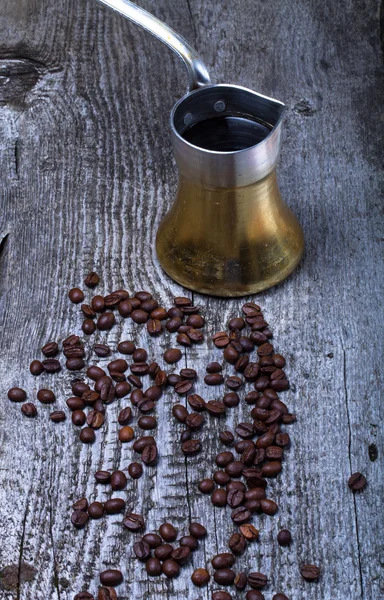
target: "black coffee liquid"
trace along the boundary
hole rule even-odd
[[[211,151],[226,152],[236,151],[246,149],[259,143],[266,138],[272,128],[266,123],[246,118],[233,116],[218,116],[200,122],[194,125],[183,134],[185,140],[194,145]]]

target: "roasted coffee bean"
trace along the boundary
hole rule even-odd
[[[212,559],[212,567],[216,570],[228,568],[232,567],[235,562],[235,557],[230,553],[222,553],[215,555]]]
[[[151,553],[151,549],[148,543],[147,543],[143,540],[142,540],[135,542],[133,545],[133,549],[135,554],[138,559],[144,561],[148,558],[149,558]]]
[[[150,313],[158,307],[158,302],[154,298],[150,298],[141,302],[140,309],[146,312],[146,313]]]
[[[223,568],[225,569],[219,569],[214,572],[214,579],[217,584],[222,585],[232,585],[234,581],[235,577],[235,572],[232,570],[228,568]]]
[[[261,509],[260,501],[256,500],[247,500],[244,504],[244,506],[252,513],[250,514],[256,513],[260,513],[262,512]]]
[[[205,323],[205,318],[198,314],[191,314],[187,319],[186,324],[191,327],[195,329],[199,329],[204,327]]]
[[[72,334],[62,341],[63,348],[68,348],[72,346],[76,346],[80,344],[81,344],[79,336]]]
[[[224,405],[230,408],[235,407],[239,405],[240,399],[237,393],[235,392],[230,392],[224,395],[223,401]]]
[[[95,478],[98,483],[105,484],[109,483],[111,479],[111,474],[109,471],[105,471],[101,470],[102,471],[97,471],[94,475]]]
[[[158,307],[151,311],[150,316],[153,320],[154,319],[161,321],[167,319],[168,315],[166,310],[162,307]]]
[[[111,330],[115,323],[115,317],[113,313],[111,312],[106,312],[102,314],[98,317],[97,324],[97,328],[102,331],[106,331]]]
[[[176,540],[177,534],[177,529],[170,523],[165,522],[161,525],[159,529],[159,533],[162,538],[167,542],[172,542]]]
[[[146,562],[146,571],[149,576],[158,576],[161,574],[162,570],[162,566],[160,562],[157,558],[153,557],[150,557]]]
[[[100,581],[102,585],[111,586],[115,587],[116,586],[122,583],[123,579],[123,575],[122,574],[119,570],[115,569],[109,569],[100,573]]]
[[[285,433],[280,433],[276,434],[275,443],[278,446],[282,448],[289,446],[290,442],[290,438],[289,434],[284,432]]]
[[[33,360],[30,365],[30,373],[35,376],[39,376],[44,370],[44,367],[40,360]]]
[[[246,487],[244,483],[240,481],[234,481],[232,480],[231,482],[230,480],[226,486],[226,489],[227,493],[228,493],[233,490],[239,490],[245,494],[246,490]]]
[[[246,324],[243,318],[241,317],[235,317],[237,318],[232,318],[228,323],[228,325],[229,329],[233,330],[237,329],[240,330],[244,329],[244,328]]]
[[[154,336],[155,336],[161,333],[162,329],[162,325],[160,320],[152,318],[148,320],[147,325],[147,331],[149,335]]]
[[[270,406],[271,402],[271,399],[264,394],[260,396],[258,396],[258,392],[254,392],[258,397],[257,396],[256,403],[256,408],[258,408],[262,410],[268,410]]]
[[[191,430],[187,429],[183,431],[180,436],[180,442],[183,443],[188,440],[191,439],[192,434]]]
[[[32,418],[37,416],[37,410],[34,404],[29,402],[22,404],[21,409],[22,414],[27,417]]]
[[[171,558],[181,565],[185,563],[188,559],[190,557],[191,551],[187,546],[184,546],[174,549],[171,555]]]
[[[189,531],[191,535],[197,539],[201,539],[205,537],[207,535],[207,531],[205,527],[199,523],[195,522],[191,522],[189,526]]]
[[[243,384],[243,380],[239,377],[235,376],[231,376],[226,378],[225,383],[228,388],[232,390],[236,390],[240,388]]]
[[[183,405],[179,404],[175,404],[172,409],[172,413],[175,418],[181,423],[185,423],[186,420],[189,414],[187,410]]]
[[[143,324],[147,322],[148,320],[148,313],[143,310],[139,309],[137,309],[132,311],[131,315],[130,315],[133,321],[138,324]]]
[[[145,525],[143,517],[141,515],[133,513],[127,513],[123,520],[123,525],[128,529],[131,531],[135,532],[144,529]]]
[[[193,394],[188,397],[188,402],[192,409],[199,412],[204,410],[206,405],[205,401],[202,397],[197,394]]]
[[[280,546],[289,546],[292,540],[292,539],[290,531],[285,529],[280,531],[277,536],[277,540]]]
[[[273,596],[272,600],[289,600],[289,599],[285,594],[281,593],[278,593]]]
[[[88,514],[82,510],[76,510],[72,513],[71,520],[72,524],[77,528],[79,528],[79,529],[84,527],[88,521]]]
[[[270,382],[269,383],[269,378],[265,376],[262,376],[257,378],[254,384],[255,390],[262,392],[267,389]]]
[[[55,423],[59,423],[65,421],[66,417],[64,411],[62,411],[58,410],[58,411],[51,412],[49,417],[51,421]]]
[[[120,296],[117,294],[113,293],[104,297],[105,307],[108,308],[116,308],[120,302],[121,300]]]
[[[27,396],[26,392],[23,389],[16,387],[12,388],[8,391],[8,399],[14,402],[23,402],[26,400]],[[42,391],[44,390],[39,390]]]
[[[217,591],[212,593],[212,600],[232,600],[232,596],[228,592],[222,591]]]
[[[118,383],[124,382],[126,380],[126,376],[122,373],[117,371],[110,371],[110,376],[113,380],[114,381]]]
[[[226,484],[230,482],[230,477],[225,471],[220,470],[216,471],[215,471],[213,475],[213,479],[215,483],[221,486],[228,485]]]
[[[154,409],[154,401],[153,401],[148,398],[144,396],[141,400],[138,401],[136,405],[140,412],[145,413],[149,413],[153,411]]]
[[[213,505],[219,507],[223,507],[226,505],[227,501],[227,494],[226,490],[222,489],[217,489],[212,493],[211,497],[211,501]]]
[[[83,333],[87,335],[91,335],[95,332],[96,328],[96,324],[94,322],[91,318],[87,318],[83,321],[82,325],[82,329]]]
[[[232,508],[236,508],[242,504],[243,504],[244,500],[244,494],[242,491],[235,489],[232,490],[227,493],[227,501],[228,505]]]
[[[80,592],[74,596],[74,600],[95,600],[94,596],[91,594],[87,592]]]
[[[161,537],[158,534],[154,533],[149,533],[145,535],[144,535],[142,539],[142,541],[148,544],[151,549],[154,549],[161,545],[162,543]]]
[[[147,374],[148,372],[149,366],[147,363],[143,362],[138,362],[131,365],[130,364],[130,369],[133,374],[137,376],[143,376]]]
[[[265,596],[260,591],[256,590],[249,590],[246,594],[246,600],[265,600]]]
[[[254,432],[253,425],[254,424],[245,422],[243,423],[239,423],[235,429],[235,431],[240,438],[246,439],[250,438],[254,436]]]
[[[190,413],[187,417],[185,421],[185,425],[192,431],[194,431],[198,430],[203,426],[204,422],[204,418],[201,414],[197,413]]]
[[[144,397],[144,395],[141,389],[136,389],[132,391],[130,398],[131,401],[134,406],[137,406],[138,402],[140,402]]]
[[[56,356],[59,350],[58,345],[56,342],[47,342],[41,349],[42,353],[47,357],[52,357]]]
[[[250,336],[250,338],[255,345],[260,346],[261,346],[268,341],[268,337],[261,331],[253,331]]]
[[[224,378],[222,374],[220,373],[208,373],[204,378],[204,382],[208,385],[214,386],[216,385],[220,385],[224,382]]]
[[[127,299],[131,304],[133,310],[135,310],[139,308],[141,304],[141,300],[135,297],[128,297]]]
[[[235,348],[232,343],[226,347],[223,354],[224,359],[229,363],[234,365],[237,361],[239,357],[239,353]]]
[[[228,544],[231,551],[237,554],[242,554],[244,551],[246,547],[246,541],[244,537],[239,533],[234,533],[230,538]]]
[[[101,412],[94,410],[93,410],[88,413],[86,421],[88,426],[93,428],[94,429],[98,429],[103,425],[104,421],[104,416]]]
[[[257,540],[259,536],[259,532],[253,525],[248,523],[249,524],[244,524],[240,526],[240,531],[246,540],[250,542],[253,541]]]
[[[175,333],[179,329],[182,324],[182,320],[183,319],[178,316],[174,316],[167,321],[165,325],[167,330],[171,333]]]
[[[261,508],[263,513],[272,516],[278,511],[278,507],[276,503],[272,500],[268,499],[261,499],[260,502]]]
[[[168,377],[166,372],[162,370],[159,370],[156,375],[155,380],[155,385],[159,387],[162,387],[166,385],[167,383]]]
[[[244,590],[247,584],[247,580],[248,580],[246,573],[242,572],[237,574],[234,581],[234,584],[237,590],[242,591]]]
[[[216,347],[220,348],[224,348],[228,345],[230,341],[228,335],[224,332],[218,332],[212,338],[214,343]]]
[[[95,318],[96,314],[92,307],[90,305],[86,304],[82,304],[81,307],[81,309],[85,317],[91,319]]]
[[[112,403],[115,397],[115,388],[112,383],[111,381],[105,381],[102,385],[100,389],[100,397],[102,401],[106,404],[108,404]]]
[[[86,420],[86,416],[83,410],[78,409],[73,411],[71,419],[72,419],[72,423],[76,426],[83,426]]]
[[[181,396],[186,394],[192,389],[193,385],[193,381],[187,380],[181,380],[181,381],[177,383],[174,387],[176,393]]]
[[[114,491],[125,489],[125,488],[127,484],[127,480],[126,476],[124,472],[119,470],[115,470],[111,475],[110,481],[113,492]]]
[[[162,565],[162,573],[167,576],[165,577],[172,578],[176,577],[179,575],[180,571],[180,567],[178,563],[174,560],[171,558],[166,560],[165,560],[163,564]]]
[[[260,435],[264,435],[268,430],[268,426],[263,421],[255,420],[253,423],[253,430],[255,434]]]
[[[142,348],[136,348],[133,353],[133,358],[134,362],[139,363],[143,363],[147,361],[148,355],[146,350]]]
[[[222,431],[224,432],[220,432],[219,437],[221,442],[226,445],[231,445],[234,441],[234,436],[232,432],[230,431]]]
[[[73,288],[68,292],[68,296],[71,302],[75,304],[78,304],[84,300],[84,293],[78,288]]]
[[[124,500],[120,498],[111,498],[104,503],[105,512],[108,514],[116,514],[120,513],[125,510],[125,508],[126,504]]]
[[[133,450],[141,454],[146,446],[152,444],[156,444],[155,440],[153,436],[143,436],[139,438],[138,438],[133,445]]]
[[[117,398],[121,398],[126,396],[130,393],[131,389],[132,389],[130,384],[126,381],[118,382],[115,388],[115,393]]]
[[[60,371],[61,367],[60,363],[57,359],[53,358],[50,358],[43,361],[42,362],[44,369],[47,373],[55,373]]]
[[[156,548],[154,553],[155,557],[162,561],[167,560],[165,559],[170,558],[174,550],[173,546],[167,543],[163,543]]]
[[[86,277],[84,281],[84,283],[87,287],[92,288],[96,286],[99,283],[100,279],[97,273],[95,272],[90,272]]]
[[[180,350],[175,348],[171,348],[171,349],[166,350],[163,355],[164,360],[169,364],[173,364],[177,362],[182,358],[182,354]]]
[[[140,290],[142,291],[135,292],[134,297],[138,299],[141,302],[152,299],[152,294],[149,292],[144,290]]]
[[[319,567],[315,565],[310,564],[306,564],[301,566],[300,570],[302,577],[308,581],[317,581],[320,576],[321,571]]]
[[[244,466],[244,464],[240,461],[233,461],[229,464],[225,467],[225,471],[229,474],[228,475],[233,478],[237,478],[241,476]]]
[[[102,377],[104,377],[106,374],[104,370],[94,365],[91,365],[87,370],[87,376],[94,381],[96,381]]]
[[[251,515],[250,511],[245,507],[241,506],[239,506],[232,511],[231,516],[232,519],[235,524],[241,524],[246,522],[250,519]]]
[[[183,536],[179,541],[180,546],[187,547],[192,551],[196,550],[198,547],[198,543],[196,538],[192,536]]]
[[[283,450],[281,447],[277,446],[271,446],[266,449],[266,457],[268,460],[277,461],[281,461],[283,458]]]
[[[269,446],[273,445],[275,440],[275,434],[270,430],[267,431],[267,432],[262,435],[261,436],[255,443],[256,444],[256,448],[262,448],[266,449]]]
[[[251,417],[256,421],[260,421],[265,422],[268,418],[270,414],[270,411],[266,409],[256,406],[252,409],[251,413]]]
[[[173,300],[176,307],[182,307],[189,306],[193,303],[192,302],[189,298],[185,297],[174,297],[174,300]]]
[[[366,479],[360,472],[355,472],[357,473],[352,474],[348,481],[348,487],[354,492],[360,492],[364,490],[367,484],[367,480]]]
[[[232,452],[227,451],[219,453],[216,457],[215,461],[218,467],[224,467],[228,464],[234,460],[234,456]]]
[[[272,410],[276,410],[283,414],[287,414],[288,413],[288,409],[284,402],[278,399],[273,399],[271,403],[270,408]]]
[[[63,352],[67,359],[68,358],[84,358],[85,354],[85,351],[83,346],[71,346],[67,348],[64,348]]]
[[[288,380],[284,379],[276,379],[272,381],[271,380],[270,385],[273,390],[278,392],[288,390],[289,388],[289,384]]]
[[[128,363],[123,359],[118,359],[111,361],[108,365],[108,372],[115,371],[123,373],[128,369]]]
[[[287,413],[289,414],[284,414],[282,418],[282,424],[290,424],[295,423],[297,419],[295,414],[293,414]]]
[[[158,452],[157,447],[154,443],[149,445],[145,446],[142,453],[142,459],[143,463],[149,466],[153,466],[157,462],[158,456]]]
[[[192,583],[196,586],[198,587],[202,587],[208,584],[208,583],[210,579],[210,575],[208,571],[204,568],[199,568],[194,570],[191,576]]]
[[[104,587],[99,588],[98,596],[97,600],[118,600],[118,598],[115,589],[112,587],[108,587],[102,586]]]
[[[101,519],[104,514],[104,507],[102,503],[98,502],[93,502],[89,505],[88,510],[88,514],[90,518],[95,519]]]
[[[37,398],[41,403],[46,404],[52,404],[56,399],[55,395],[51,390],[45,389],[40,389],[37,393]],[[8,395],[9,397],[9,392]],[[25,399],[24,397],[23,400]]]
[[[85,364],[84,360],[81,358],[69,358],[66,362],[66,368],[69,370],[73,371],[80,370],[84,368]]]
[[[235,447],[235,449],[238,454],[242,454],[246,448],[250,447],[254,447],[254,442],[251,440],[247,439],[243,439],[236,442]]]
[[[214,373],[218,373],[222,371],[222,365],[217,362],[210,362],[206,368],[206,372],[211,374]]]
[[[71,385],[72,393],[76,396],[81,397],[84,393],[85,392],[90,390],[90,389],[89,385],[84,382],[84,381],[77,379],[73,381],[72,381]]]
[[[81,498],[74,503],[72,507],[75,511],[78,510],[87,511],[88,507],[88,500],[84,497],[82,498]]]
[[[133,462],[129,464],[128,468],[128,472],[131,478],[133,479],[137,479],[141,477],[143,473],[143,469],[141,464],[136,462]]]
[[[156,428],[157,426],[157,421],[155,417],[151,416],[143,416],[139,418],[138,423],[139,427],[145,430],[152,430]]]
[[[266,576],[264,574],[257,572],[250,572],[248,576],[248,582],[251,588],[256,589],[260,589],[264,588],[267,584],[268,580]]]
[[[247,355],[241,355],[237,360],[234,366],[235,370],[238,372],[244,372],[246,368],[249,363],[249,356]]]
[[[243,464],[247,466],[251,466],[253,463],[256,456],[256,449],[254,445],[252,444],[247,447],[243,452],[240,459]]]
[[[93,310],[97,313],[99,313],[103,312],[105,308],[105,304],[103,296],[97,295],[92,298],[91,302],[91,306]]]
[[[157,362],[153,362],[149,365],[148,372],[149,375],[153,380],[156,376],[160,371],[160,367],[158,363]]]
[[[93,443],[95,440],[95,435],[94,430],[90,427],[85,427],[81,430],[80,435],[80,441],[87,444]]]
[[[201,493],[207,494],[211,494],[214,490],[215,487],[212,479],[204,479],[199,483],[198,488]]]
[[[211,415],[215,416],[219,416],[225,414],[226,410],[224,403],[220,401],[215,400],[211,400],[206,403],[206,409]]]

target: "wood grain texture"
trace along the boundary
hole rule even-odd
[[[81,321],[76,308],[69,306],[65,292],[93,268],[102,274],[102,292],[123,286],[130,290],[148,288],[166,304],[182,290],[161,271],[153,248],[156,230],[175,193],[176,179],[168,128],[168,112],[187,87],[183,66],[159,42],[93,1],[3,0],[0,27],[0,168],[1,178],[0,249],[1,412],[0,417],[0,548],[0,600],[71,600],[79,589],[96,590],[100,570],[120,565],[126,577],[119,591],[119,599],[210,599],[209,590],[191,589],[190,572],[223,549],[232,529],[227,511],[213,508],[196,490],[196,481],[211,470],[219,445],[217,433],[225,424],[208,417],[204,430],[204,456],[184,461],[177,441],[180,428],[170,416],[175,397],[169,390],[158,406],[161,463],[121,494],[132,508],[143,507],[149,530],[169,518],[185,532],[190,519],[199,519],[213,530],[181,577],[173,581],[148,581],[142,565],[132,558],[132,535],[121,529],[119,516],[90,523],[84,531],[74,531],[69,521],[71,501],[85,494],[90,499],[105,499],[111,493],[94,484],[93,471],[127,466],[133,451],[116,443],[116,417],[123,400],[109,406],[106,426],[91,449],[80,445],[70,422],[55,426],[48,421],[48,408],[40,406],[37,420],[26,420],[6,398],[7,388],[21,383],[33,398],[37,386],[51,378],[32,379],[27,366],[44,342],[78,331]],[[277,349],[286,355],[292,387],[284,399],[299,419],[289,430],[293,441],[281,476],[270,486],[281,507],[275,518],[258,518],[262,539],[237,563],[245,568],[261,570],[271,577],[267,600],[278,590],[300,600],[378,600],[383,597],[383,409],[379,399],[382,338],[381,202],[382,198],[382,100],[384,75],[377,3],[372,0],[350,2],[235,0],[231,2],[142,0],[140,4],[173,26],[199,48],[214,81],[238,83],[285,101],[288,109],[279,177],[282,193],[303,224],[307,252],[299,269],[283,284],[256,297],[273,329]],[[241,302],[194,296],[194,301],[204,306],[208,335],[220,329],[229,317],[239,314]],[[129,336],[159,358],[172,337],[151,340],[129,321],[100,336],[113,345]],[[210,343],[186,351],[185,364],[198,369],[201,377],[195,389],[208,399],[212,393],[203,383],[204,364],[221,355]],[[318,584],[304,583],[298,571],[302,562],[317,562],[324,571]],[[352,496],[345,483],[356,469],[366,474],[370,485],[362,495]],[[295,539],[290,551],[282,551],[275,542],[279,528],[288,526]],[[54,381],[60,407],[64,407],[71,377],[63,373]],[[229,411],[226,426],[231,427],[250,410],[242,405],[239,411]],[[379,457],[372,463],[367,449],[374,443]]]

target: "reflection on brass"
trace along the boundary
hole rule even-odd
[[[260,181],[250,185],[229,189],[199,185],[181,176],[176,200],[159,227],[157,238],[157,252],[161,265],[170,276],[185,287],[204,293],[221,296],[240,296],[262,291],[278,283],[287,277],[297,265],[303,253],[304,241],[301,227],[293,213],[282,200],[277,184],[275,169]]]

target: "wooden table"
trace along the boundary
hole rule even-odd
[[[80,330],[79,308],[69,304],[66,292],[94,268],[102,275],[101,293],[123,286],[129,290],[149,289],[168,307],[173,296],[188,293],[170,280],[159,268],[154,247],[155,231],[174,198],[176,181],[168,124],[170,108],[185,91],[186,79],[182,64],[157,41],[93,0],[2,0],[0,68],[1,259],[1,375],[0,600],[70,600],[82,588],[96,592],[100,570],[119,566],[126,575],[118,599],[209,599],[213,586],[199,591],[190,584],[191,569],[205,564],[217,551],[224,551],[232,526],[228,513],[197,492],[196,481],[212,473],[214,458],[220,447],[217,432],[225,427],[210,419],[203,432],[204,454],[185,461],[177,441],[182,427],[170,417],[175,394],[169,389],[158,406],[160,463],[122,493],[131,508],[145,513],[148,531],[169,519],[184,533],[190,519],[206,523],[210,533],[178,580],[148,579],[143,565],[133,558],[132,535],[120,526],[121,516],[91,522],[80,532],[70,524],[71,503],[79,497],[106,499],[110,493],[94,482],[94,470],[126,467],[133,455],[130,445],[119,445],[116,435],[119,402],[109,407],[107,423],[92,447],[82,445],[70,420],[56,426],[48,420],[49,407],[38,405],[38,418],[29,420],[5,397],[9,387],[20,384],[32,400],[38,386],[51,381],[48,376],[35,380],[27,367],[45,342]],[[383,597],[383,409],[379,399],[382,341],[380,305],[382,298],[380,203],[383,147],[383,68],[377,2],[344,2],[237,0],[216,2],[209,0],[141,0],[140,4],[181,32],[201,51],[214,81],[238,83],[283,100],[288,105],[279,175],[282,194],[302,222],[307,248],[302,264],[288,281],[256,297],[273,329],[276,348],[287,357],[291,388],[284,398],[299,420],[289,430],[293,439],[281,476],[269,486],[281,509],[275,517],[255,517],[261,538],[237,563],[235,567],[265,572],[271,581],[265,596],[269,600],[276,591],[283,591],[293,600],[378,600]],[[241,302],[192,295],[207,317],[207,338],[240,312]],[[144,330],[127,320],[102,337],[114,347],[119,340],[130,338],[159,358],[172,337],[149,340]],[[208,399],[211,392],[203,382],[204,364],[222,356],[210,341],[186,351],[184,364],[200,370],[196,390]],[[323,573],[317,585],[303,582],[298,569],[302,563],[320,564]],[[370,483],[363,493],[354,496],[346,485],[349,475],[362,470]],[[56,380],[57,407],[65,407],[71,375],[64,371]],[[291,530],[294,541],[289,550],[278,548],[275,535],[284,526]],[[225,421],[229,428],[250,412],[244,404]]]

